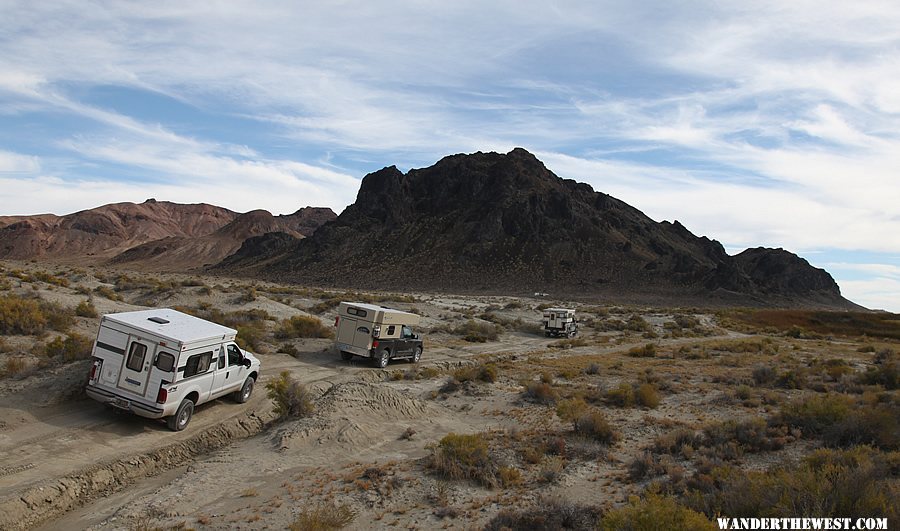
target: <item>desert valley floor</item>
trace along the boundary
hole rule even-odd
[[[881,470],[884,462],[898,463],[896,355],[900,322],[856,315],[832,320],[833,312],[634,307],[542,297],[471,296],[419,293],[355,293],[209,276],[155,275],[114,270],[4,262],[0,271],[0,301],[6,306],[32,300],[46,322],[26,332],[0,336],[0,529],[284,529],[304,519],[338,518],[349,528],[460,529],[512,526],[511,522],[591,521],[638,504],[637,496],[676,497],[696,511],[717,506],[728,483],[723,471],[753,480],[755,471],[802,468],[811,456],[834,458],[825,452],[855,452]],[[171,433],[162,422],[116,413],[85,397],[83,390],[100,315],[149,307],[174,307],[236,327],[246,346],[262,359],[262,375],[248,404],[237,404],[226,398],[198,407],[187,430]],[[394,361],[384,371],[359,358],[345,363],[334,350],[328,336],[340,300],[369,301],[421,314],[425,348],[421,362]],[[307,387],[314,406],[311,416],[278,419],[265,386],[284,371]],[[550,306],[576,307],[581,327],[576,339],[546,338],[539,327],[541,309]],[[323,325],[311,333],[291,332],[284,322],[298,315],[315,317]],[[896,472],[874,480],[888,497],[898,493]],[[466,447],[477,451],[462,456],[454,469],[447,460]],[[842,426],[841,422],[868,418],[873,425]],[[816,407],[833,407],[831,425]],[[895,498],[883,509],[896,516]]]

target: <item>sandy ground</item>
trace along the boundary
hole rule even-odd
[[[643,334],[626,331],[606,331],[600,325],[582,328],[583,343],[557,349],[558,341],[527,330],[506,329],[494,342],[470,343],[444,330],[428,334],[421,363],[392,362],[385,371],[373,368],[362,359],[342,362],[328,339],[291,339],[296,355],[274,352],[279,343],[272,336],[261,351],[262,377],[247,405],[222,399],[198,407],[187,430],[173,433],[161,422],[116,413],[84,397],[82,390],[89,362],[79,361],[0,382],[0,529],[285,529],[304,511],[323,505],[347,505],[356,514],[348,529],[393,528],[479,528],[504,508],[521,508],[558,498],[603,507],[618,505],[644,486],[627,480],[627,465],[656,437],[674,426],[765,414],[770,407],[764,401],[747,407],[734,404],[729,389],[744,381],[761,354],[725,353],[700,361],[672,355],[643,359],[626,356],[628,349],[648,343]],[[602,408],[622,436],[612,447],[578,449],[588,457],[568,458],[561,472],[551,481],[542,480],[549,462],[529,466],[521,460],[519,448],[536,434],[567,432],[551,407],[522,400],[523,382],[536,381],[542,372],[561,390],[577,387],[605,389],[652,374],[663,392],[659,408]],[[269,285],[256,284],[256,296],[241,300],[242,281],[200,278],[211,290],[190,286],[154,294],[138,289],[125,293],[123,302],[93,297],[99,313],[155,306],[192,306],[202,301],[225,311],[262,309],[276,321],[306,312],[323,297],[308,293],[274,293]],[[508,488],[486,488],[470,481],[441,479],[426,468],[431,446],[449,433],[491,433],[498,463],[520,469],[524,481]],[[415,294],[415,302],[392,304],[424,315],[421,331],[460,323],[487,310],[528,324],[539,321],[538,303],[566,301]],[[672,310],[620,310],[597,313],[594,322],[640,314],[658,336],[651,340],[662,354],[744,336],[718,326],[712,314],[684,309],[702,325],[704,335],[668,338],[664,331]],[[308,418],[277,423],[264,384],[284,370],[309,387],[315,397],[316,413]],[[86,297],[75,289],[109,285],[109,272],[75,271],[69,287],[14,284],[9,289],[30,289],[46,300],[71,308]],[[451,393],[442,389],[454,369],[487,361],[495,362],[502,369],[495,383],[469,382]],[[746,466],[759,467],[808,452],[808,444],[788,445],[777,460],[770,455],[747,457]],[[825,349],[851,356],[857,345],[823,342],[794,349],[801,360]],[[98,318],[78,318],[72,330],[95,336]],[[22,353],[31,337],[7,337],[5,350]],[[434,368],[436,376],[408,380],[402,372]],[[588,360],[598,365],[596,373],[571,372]],[[324,323],[333,323],[334,309],[318,314]],[[780,398],[789,398],[795,391],[783,391]]]

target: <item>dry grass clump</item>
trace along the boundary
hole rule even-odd
[[[75,315],[82,317],[94,318],[98,317],[98,313],[92,301],[88,299],[81,302],[76,306],[75,311]]]
[[[0,334],[15,335],[33,335],[40,334],[48,328],[59,331],[66,331],[73,321],[72,311],[38,298],[27,298],[12,294],[0,296]]]
[[[629,350],[626,354],[631,357],[637,357],[641,358],[646,357],[655,357],[657,353],[656,345],[652,343],[648,343],[644,345],[639,347],[635,347]]]
[[[331,327],[323,324],[318,318],[304,315],[297,315],[287,319],[283,320],[275,332],[275,336],[280,339],[307,338],[334,338],[334,332]]]
[[[871,404],[842,394],[830,393],[823,396],[817,396],[799,400],[786,404],[782,409],[776,421],[791,427],[798,428],[805,434],[821,437],[828,447],[847,447],[863,444],[871,445],[886,450],[900,450],[900,405],[896,402]]]
[[[896,353],[891,349],[882,349],[875,355],[874,360],[875,366],[867,368],[866,372],[860,374],[858,378],[858,382],[868,385],[878,385],[890,390],[896,390],[900,385],[900,360]]]
[[[59,357],[68,362],[82,359],[86,359],[90,357],[93,349],[93,341],[89,338],[83,335],[76,333],[71,333],[64,339],[58,336],[48,343],[44,348],[44,352],[47,357],[54,358]]]
[[[267,394],[273,400],[275,412],[282,418],[294,418],[311,416],[315,408],[312,395],[303,384],[293,379],[289,371],[282,371],[279,376],[266,384]]]
[[[563,529],[596,529],[602,512],[599,508],[580,505],[560,499],[555,499],[547,501],[542,501],[530,509],[520,510],[504,509],[488,522],[485,527],[485,531],[517,530],[552,531]]]
[[[900,493],[896,475],[898,457],[896,453],[887,454],[867,447],[858,447],[845,451],[818,450],[795,467],[777,468],[767,471],[745,471],[735,468],[720,468],[713,470],[705,482],[698,482],[695,488],[684,497],[687,505],[708,515],[738,515],[742,517],[790,517],[800,514],[815,514],[822,517],[863,518],[885,517],[895,522],[900,516],[900,507],[896,502]]]
[[[713,531],[719,528],[703,514],[678,503],[675,498],[651,493],[643,499],[633,497],[628,504],[620,508],[614,509],[605,514],[597,528],[606,531],[616,531],[623,530],[646,531],[665,529],[669,531]],[[722,513],[727,515],[743,513]]]
[[[113,289],[107,286],[99,286],[94,289],[94,293],[113,301],[123,301],[122,297]]]
[[[599,442],[606,445],[612,444],[618,440],[619,436],[618,432],[610,425],[605,415],[599,410],[593,410],[587,411],[574,420],[574,426],[575,433],[582,436]]]
[[[531,381],[525,384],[525,388],[522,395],[525,400],[536,403],[543,404],[554,404],[560,396],[550,383]]]
[[[471,319],[461,325],[453,329],[453,333],[462,337],[466,341],[483,343],[489,341],[496,341],[504,329],[498,324],[479,322]]]
[[[622,381],[618,386],[607,391],[604,395],[604,401],[609,405],[620,407],[631,407],[636,405],[641,407],[656,408],[660,402],[660,396],[658,388],[654,384],[649,382],[634,384],[629,384]]]
[[[454,433],[450,433],[441,439],[437,445],[430,447],[432,453],[429,459],[429,466],[441,476],[450,479],[464,479],[473,480],[487,487],[494,487],[497,483],[497,473],[495,465],[490,453],[487,441],[482,434],[459,435]]]
[[[349,505],[337,505],[323,504],[315,507],[306,509],[300,512],[297,518],[289,527],[290,531],[330,531],[344,528],[351,524],[357,515]]]
[[[29,363],[24,358],[18,357],[10,357],[6,359],[0,372],[0,377],[14,377],[26,372],[29,367]]]
[[[462,367],[453,372],[453,377],[457,382],[462,383],[470,381],[479,381],[489,383],[495,383],[498,377],[498,370],[496,365],[491,363],[486,363],[468,367]]]

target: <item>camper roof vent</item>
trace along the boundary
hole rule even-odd
[[[155,317],[151,317],[147,320],[160,324],[168,324],[170,321],[163,318],[154,316]]]

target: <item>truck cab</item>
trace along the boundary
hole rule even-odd
[[[340,353],[343,360],[350,361],[355,356],[369,358],[376,367],[385,368],[391,359],[405,358],[416,362],[420,360],[424,347],[422,338],[412,329],[419,323],[420,317],[415,314],[385,307],[363,303],[341,302],[335,322],[336,331],[335,348]]]

